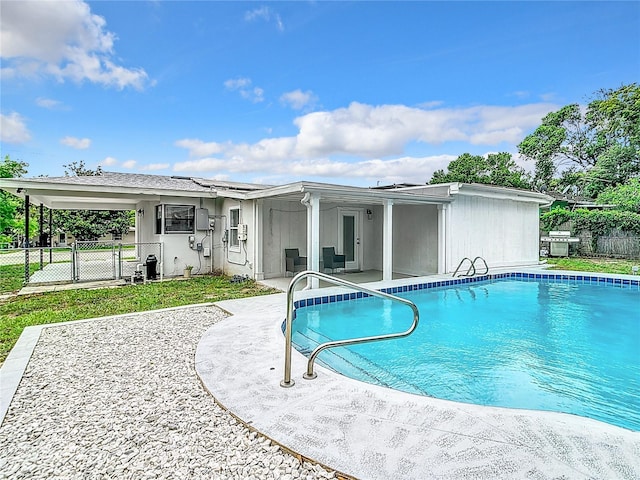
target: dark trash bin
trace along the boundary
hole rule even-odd
[[[155,255],[151,254],[147,256],[145,263],[146,269],[146,276],[148,280],[155,280],[157,277],[157,259]]]

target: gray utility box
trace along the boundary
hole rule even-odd
[[[195,223],[196,230],[200,231],[204,231],[209,230],[210,226],[209,221],[209,216],[208,209],[204,208],[196,208]]]

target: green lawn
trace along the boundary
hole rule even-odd
[[[23,286],[24,272],[24,265],[7,265],[5,266],[0,266],[0,294],[13,292],[18,290]]]
[[[548,264],[553,265],[554,269],[581,271],[597,272],[602,273],[632,274],[632,266],[640,266],[640,260],[631,260],[588,258],[576,258],[571,257],[567,258],[550,258],[546,259]]]
[[[16,265],[0,265],[0,294],[16,292],[23,287],[24,277],[24,264],[18,264]],[[38,261],[30,264],[30,274],[40,269],[40,265]]]
[[[228,277],[204,276],[185,280],[176,280],[139,285],[130,285],[121,287],[92,290],[82,289],[52,292],[15,297],[0,301],[0,362],[3,362],[25,326],[46,324],[157,309],[178,306],[276,293],[276,291],[259,285],[252,281],[241,283],[231,283]]]

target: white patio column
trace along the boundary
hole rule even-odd
[[[254,240],[254,274],[256,280],[264,280],[263,250],[263,202],[262,198],[254,201],[254,233],[255,231]]]
[[[319,272],[320,258],[320,243],[319,239],[320,221],[320,199],[319,195],[306,193],[302,203],[306,205],[307,209],[307,268],[312,271]],[[310,288],[318,288],[319,284],[318,279],[309,277],[306,284]]]
[[[392,216],[393,210],[393,201],[386,199],[383,204],[383,280],[392,280],[393,276],[393,220]]]
[[[438,268],[437,273],[442,274],[446,273],[446,268],[447,236],[446,232],[447,228],[447,204],[440,204],[437,206],[438,212]]]

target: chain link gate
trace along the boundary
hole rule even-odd
[[[74,242],[73,249],[73,262],[74,282],[80,282],[131,278],[137,270],[143,269],[147,259],[150,255],[154,255],[158,263],[162,263],[162,252],[161,243],[134,243],[126,244],[110,242]]]

